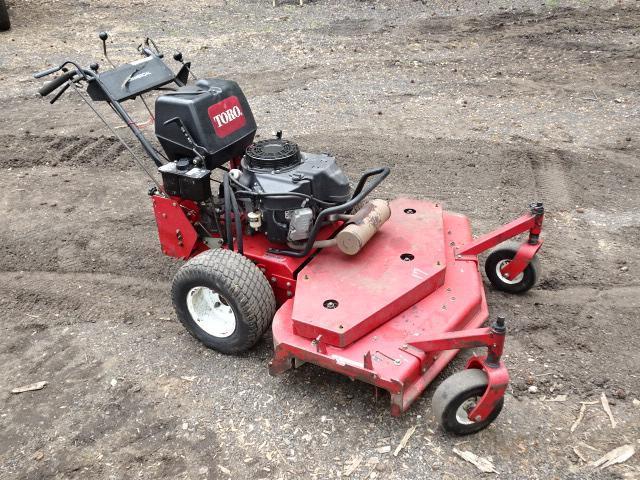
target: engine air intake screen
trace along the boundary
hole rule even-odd
[[[246,151],[246,156],[249,166],[253,168],[260,169],[278,170],[297,165],[301,163],[301,157],[299,148],[296,143],[281,139],[271,139],[257,142],[249,146]]]

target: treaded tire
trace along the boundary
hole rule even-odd
[[[235,354],[243,352],[255,345],[270,325],[276,310],[276,303],[274,293],[262,272],[247,258],[237,253],[222,249],[213,249],[204,252],[191,259],[181,267],[174,277],[172,287],[172,301],[179,320],[192,335],[208,347],[227,354]],[[222,296],[235,315],[235,328],[229,336],[223,337],[211,335],[201,328],[191,315],[187,302],[187,296],[194,287],[205,287]]]
[[[10,21],[8,9],[5,0],[0,0],[0,31],[5,31],[10,29]]]
[[[458,435],[465,435],[477,432],[485,428],[496,419],[504,405],[504,398],[500,399],[495,408],[483,422],[462,423],[457,416],[457,412],[460,406],[467,400],[474,397],[481,397],[487,389],[488,382],[486,373],[479,369],[467,369],[451,376],[444,380],[438,387],[432,398],[432,412],[445,431]]]
[[[521,244],[513,241],[503,243],[491,252],[488,256],[485,262],[485,272],[489,280],[493,285],[497,289],[508,293],[517,294],[523,293],[531,289],[536,283],[540,276],[540,265],[536,254],[533,258],[523,272],[521,280],[516,283],[507,282],[502,276],[498,274],[497,268],[500,262],[507,260],[509,261],[514,258]]]

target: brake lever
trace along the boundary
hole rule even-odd
[[[71,82],[68,81],[63,87],[59,89],[55,96],[50,100],[50,104],[54,104],[69,87],[71,83]]]
[[[153,47],[153,50],[155,50],[154,54],[160,58],[164,58],[164,54],[160,52],[160,51],[156,44],[151,38],[147,37],[145,40],[145,43],[147,47]]]

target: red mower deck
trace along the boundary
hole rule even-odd
[[[466,217],[445,212],[436,204],[413,200],[399,199],[391,202],[392,214],[390,219],[359,255],[349,258],[334,249],[323,251],[301,271],[294,299],[287,302],[276,313],[272,327],[275,349],[269,372],[276,374],[291,368],[293,358],[309,362],[390,391],[393,416],[402,413],[450,361],[461,347],[486,345],[475,338],[456,346],[456,338],[449,333],[463,330],[463,339],[475,335],[490,335],[489,329],[477,330],[489,316],[477,260],[473,255],[456,259],[455,248],[470,243],[472,239],[469,222]],[[508,381],[508,373],[499,361],[488,390],[503,391]],[[426,342],[445,338],[451,342],[424,348]],[[486,368],[486,360],[480,359],[476,367]]]

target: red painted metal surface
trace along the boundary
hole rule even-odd
[[[535,224],[536,217],[531,214],[526,214],[513,221],[487,234],[480,236],[475,240],[462,246],[458,249],[457,254],[462,255],[476,255],[485,251],[519,234],[531,229]]]
[[[509,374],[504,364],[501,360],[496,363],[488,362],[487,357],[473,357],[467,362],[466,369],[473,368],[481,369],[487,374],[488,382],[488,388],[472,410],[468,414],[468,418],[474,421],[482,421],[495,410],[496,405],[503,397],[509,382]]]
[[[445,341],[447,332],[479,328],[488,317],[488,312],[482,282],[475,257],[456,258],[452,245],[445,249],[446,271],[443,285],[400,314],[371,330],[364,336],[343,348],[327,344],[321,336],[312,340],[295,333],[292,318],[295,301],[288,301],[277,311],[272,327],[275,349],[274,357],[270,365],[270,373],[275,374],[290,368],[293,358],[307,361],[369,383],[389,391],[391,395],[391,410],[393,415],[400,415],[451,360],[461,346],[454,341],[437,346],[443,350],[426,352],[410,344],[414,341],[426,340],[442,334]],[[444,229],[438,232],[439,238],[432,234],[422,236],[419,240],[426,243],[442,242],[446,245],[468,243],[471,239],[470,227],[466,217],[444,212],[443,219]],[[413,201],[413,209],[429,208],[429,203]],[[366,303],[369,299],[363,298],[360,303]],[[413,232],[407,231],[405,236],[411,236]]]
[[[345,347],[429,295],[444,283],[445,253],[442,208],[436,204],[405,199],[398,199],[391,202],[391,217],[361,251],[355,256],[346,255],[336,248],[327,248],[300,271],[292,315],[294,332],[298,335],[312,339],[322,336],[322,342],[334,346]]]
[[[169,256],[185,259],[192,257],[198,241],[198,236],[192,223],[199,218],[199,213],[197,205],[193,202],[166,197],[159,195],[152,195],[153,207],[158,229],[158,233],[163,253]]]
[[[501,274],[507,278],[516,278],[519,274],[523,272],[541,247],[542,245],[542,240],[540,240],[535,244],[531,244],[527,242],[522,243],[513,259],[505,266],[500,270]]]
[[[305,258],[296,258],[273,254],[268,252],[268,249],[274,247],[267,239],[264,235],[244,236],[244,255],[255,263],[263,272],[269,281],[274,291],[278,305],[284,303],[287,299],[292,298],[296,289],[296,284],[295,273],[307,259]]]

